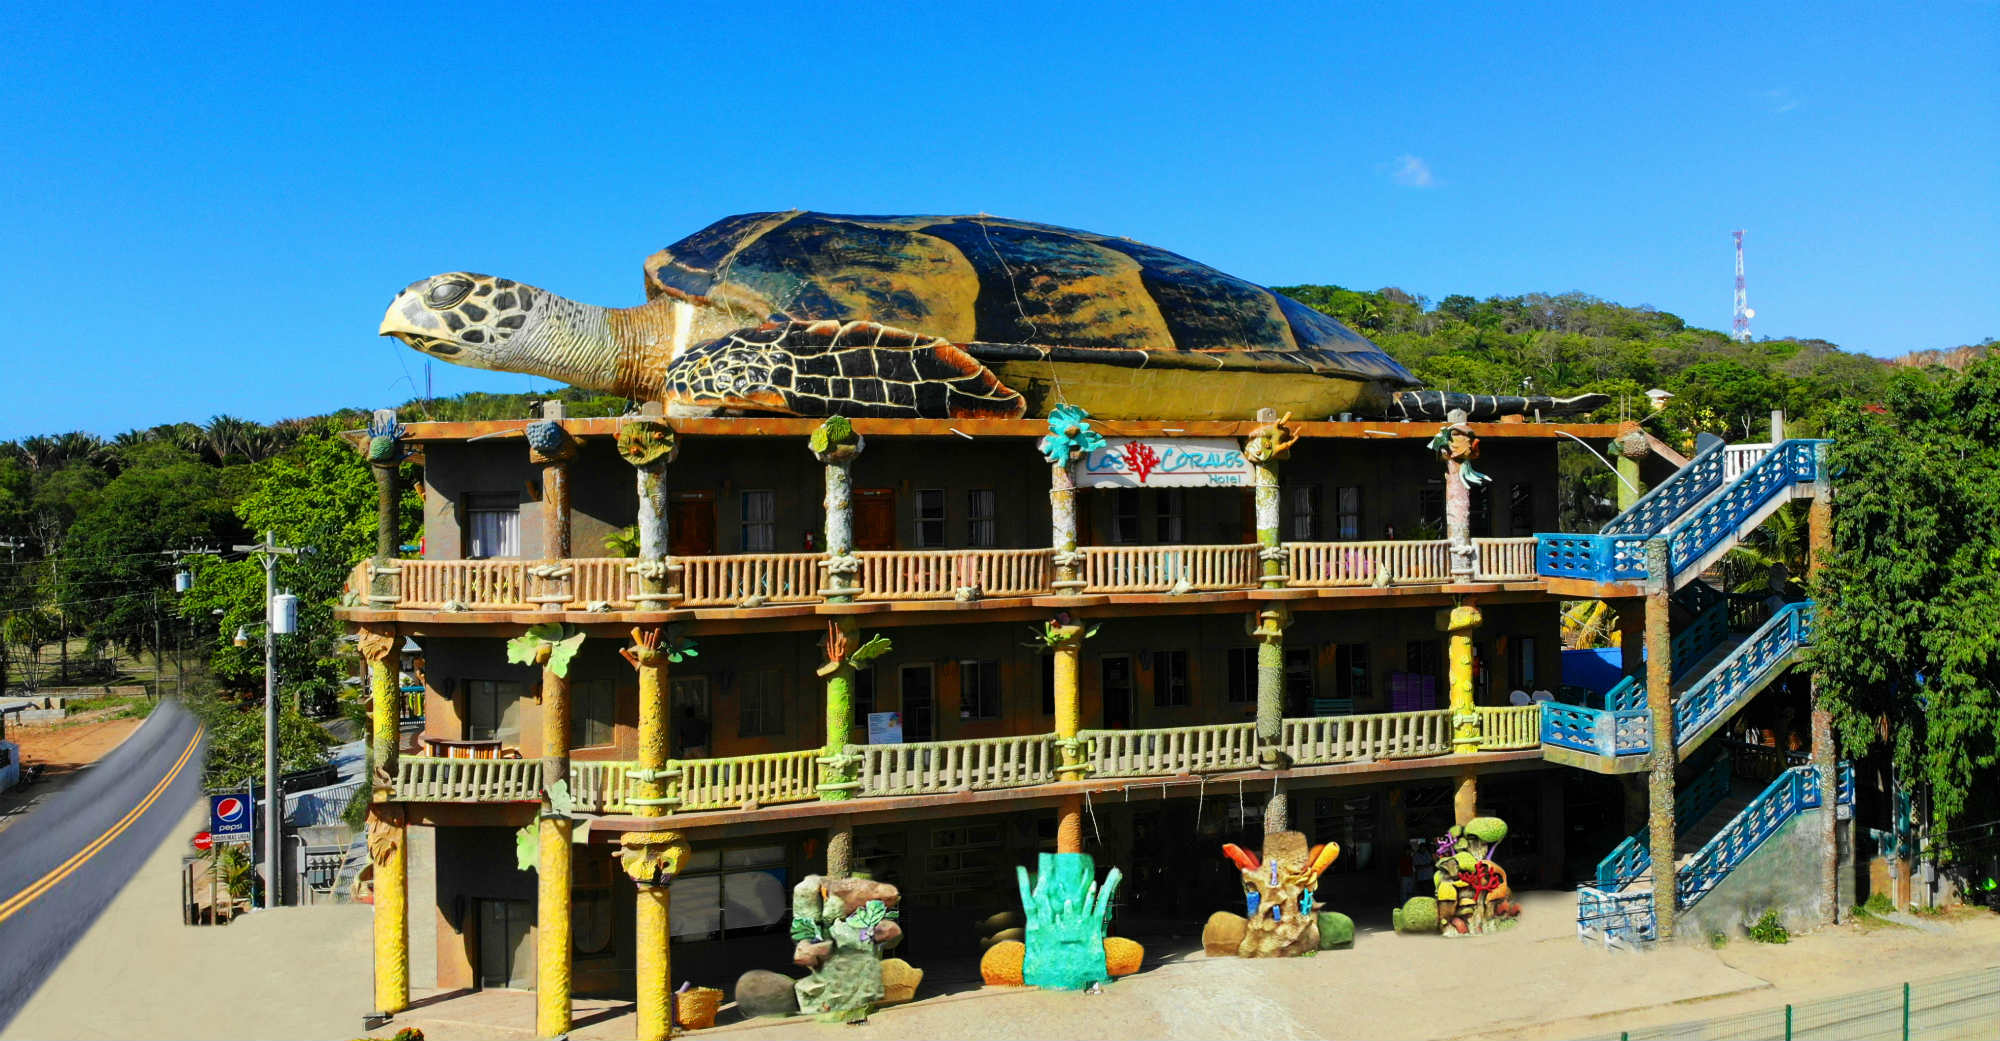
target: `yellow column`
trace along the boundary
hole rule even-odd
[[[636,1036],[639,1041],[664,1041],[671,1033],[671,974],[669,885],[687,845],[676,832],[629,833],[621,838],[621,859],[628,874],[638,886],[635,913]],[[668,657],[660,627],[633,629],[633,646],[620,652],[638,671],[639,696],[638,765],[632,776],[639,782],[634,812],[641,817],[663,817],[675,801],[668,789],[676,772],[668,764],[671,721],[668,702]]]
[[[1077,742],[1081,721],[1079,674],[1080,655],[1084,632],[1082,621],[1070,615],[1067,625],[1058,620],[1051,629],[1057,640],[1053,645],[1053,666],[1055,729],[1059,752],[1059,777],[1065,781],[1084,780],[1086,773],[1081,749]],[[1082,798],[1078,794],[1063,797],[1059,805],[1057,853],[1082,853]]]
[[[537,1036],[554,1038],[571,1030],[571,929],[572,821],[543,798],[538,838],[537,983]],[[542,672],[543,751],[542,763],[544,788],[567,781],[569,745],[569,687],[567,679],[545,665]]]
[[[1463,604],[1440,614],[1439,625],[1448,632],[1449,705],[1453,726],[1453,754],[1471,754],[1479,752],[1482,725],[1474,702],[1474,657],[1473,634],[1484,619],[1476,606]],[[1458,774],[1454,796],[1454,818],[1456,823],[1465,824],[1477,815],[1477,783],[1475,771],[1467,767]]]
[[[393,662],[400,640],[394,626],[362,626],[358,633],[359,648],[369,668],[371,705],[371,803],[365,829],[373,867],[374,1011],[380,1015],[395,1014],[409,1006],[406,835],[406,807],[393,801],[399,739],[400,694]]]

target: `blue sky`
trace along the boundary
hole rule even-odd
[[[1758,334],[1819,337],[1879,355],[2000,336],[1996,73],[2000,5],[1951,1],[1920,5],[1279,5],[846,5],[653,4],[568,12],[501,4],[248,7],[13,3],[0,8],[0,286],[11,386],[0,439],[80,427],[102,433],[224,412],[260,420],[405,401],[424,380],[423,356],[373,334],[390,296],[415,278],[460,267],[516,278],[598,304],[638,304],[644,256],[728,213],[796,207],[843,212],[1000,214],[1131,236],[1263,283],[1327,282],[1440,296],[1578,290],[1727,329],[1732,279],[1729,230],[1744,227]],[[531,389],[537,380],[434,365],[433,392]]]

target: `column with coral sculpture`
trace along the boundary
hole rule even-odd
[[[635,1005],[637,1041],[665,1041],[671,1031],[671,967],[668,887],[688,848],[677,831],[628,832],[620,837],[621,863],[638,888],[635,905]],[[672,726],[667,694],[670,662],[680,656],[660,626],[633,628],[631,646],[620,648],[620,654],[638,673],[639,716],[636,768],[628,774],[636,783],[637,793],[629,798],[638,817],[662,817],[679,801],[668,789],[679,773],[668,765]]]
[[[568,668],[585,637],[557,623],[543,623],[507,643],[510,662],[541,665],[540,693],[542,714],[542,779],[540,809],[533,833],[536,850],[532,862],[537,873],[537,1036],[552,1037],[567,1033],[571,1026],[571,844],[573,828],[568,780],[570,725]]]
[[[374,878],[373,920],[375,1015],[390,1015],[409,1007],[406,832],[406,807],[394,801],[398,757],[400,696],[392,662],[402,636],[394,626],[362,625],[358,635],[359,649],[369,668],[371,706],[370,763],[371,789],[366,831]]]

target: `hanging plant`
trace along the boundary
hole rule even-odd
[[[586,636],[580,631],[572,633],[567,627],[559,623],[543,623],[532,626],[524,633],[508,641],[507,646],[508,659],[510,663],[546,666],[557,676],[566,678],[568,667]]]

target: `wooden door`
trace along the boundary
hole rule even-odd
[[[858,550],[889,550],[895,548],[896,517],[894,492],[890,489],[859,489],[852,493],[853,515],[852,519],[854,548]]]
[[[1125,655],[1106,655],[1101,660],[1101,691],[1103,711],[1103,724],[1105,729],[1130,729],[1132,723],[1134,678],[1132,657]]]
[[[673,556],[698,556],[715,554],[715,493],[706,491],[671,493],[669,505],[669,554]]]

